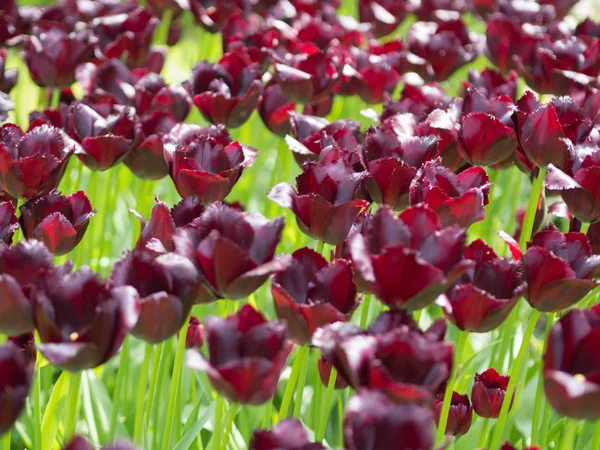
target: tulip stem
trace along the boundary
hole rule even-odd
[[[140,445],[142,444],[141,440],[142,426],[144,414],[143,415],[144,407],[144,403],[146,392],[146,387],[148,375],[149,363],[153,352],[153,348],[151,344],[147,343],[145,345],[144,359],[142,365],[138,387],[136,404],[136,408],[134,426],[134,443]]]
[[[54,88],[52,90],[50,107],[55,109],[59,107],[60,103],[61,88]]]
[[[11,430],[9,430],[4,434],[3,439],[3,450],[11,450]]]
[[[182,329],[179,334],[177,347],[172,375],[166,420],[166,424],[162,444],[163,450],[168,450],[172,447],[171,442],[173,423],[176,415],[178,420],[181,421],[181,411],[176,411],[176,401],[179,395],[179,390],[181,382],[185,352],[186,334],[185,329]],[[184,322],[184,328],[186,328],[189,322],[191,314],[189,314]],[[176,439],[180,438],[176,435]]]
[[[41,374],[40,369],[36,363],[36,368],[35,373],[33,389],[33,411],[34,429],[33,450],[41,450],[42,433],[41,429]]]
[[[238,410],[238,406],[234,403],[230,403],[226,415],[225,420],[225,424],[224,429],[225,431],[222,437],[222,441],[219,446],[219,450],[226,450],[230,437],[231,432],[233,425],[234,420]]]
[[[512,401],[516,384],[524,361],[525,356],[537,322],[541,314],[538,310],[533,310],[530,317],[519,351],[512,367],[508,384],[499,417],[494,428],[494,434],[490,448],[494,449],[498,448],[503,434],[507,417]]]
[[[321,411],[320,414],[324,413],[324,417],[319,417],[318,428],[319,426],[316,436],[316,441],[321,442],[325,436],[327,421],[329,414],[336,381],[337,377],[337,370],[332,366],[325,395],[325,402]]]
[[[150,422],[152,414],[152,408],[155,398],[157,391],[157,381],[160,367],[160,363],[164,355],[165,351],[164,352],[165,343],[163,342],[157,346],[157,350],[154,354],[154,357],[152,371],[148,393],[148,400],[146,403],[144,410],[144,416],[146,423],[146,429],[149,430],[150,428]]]
[[[271,399],[267,402],[263,415],[262,424],[262,428],[270,428],[271,426],[272,421],[272,417],[273,399]]]
[[[540,420],[542,417],[543,406],[545,402],[545,398],[543,392],[543,362],[542,362],[539,369],[535,400],[532,421],[531,442],[532,446],[538,444],[540,435]],[[548,337],[554,321],[555,315],[549,313],[546,317],[547,321],[545,331],[544,348],[542,355],[545,353]]]
[[[299,375],[296,394],[293,417],[300,418],[304,390],[307,376],[309,363],[310,348],[307,344],[299,349],[298,356],[301,361],[301,372]]]
[[[486,443],[488,439],[488,434],[489,418],[485,418],[483,424],[482,428],[480,432],[480,437],[479,442],[477,448],[484,448],[486,447]]]
[[[279,419],[285,419],[290,405],[296,382],[297,378],[298,378],[302,362],[301,354],[302,348],[299,348],[296,353],[294,361],[288,381],[284,394],[279,412]]]
[[[324,246],[324,241],[318,241],[317,246],[317,250],[315,251],[321,255],[323,254]]]
[[[339,433],[339,440],[338,444],[339,448],[343,448],[343,420],[344,416],[343,391],[339,389],[338,394],[338,411]]]
[[[537,175],[533,181],[532,188],[530,194],[527,208],[523,223],[519,244],[522,250],[525,251],[527,242],[532,238],[534,223],[540,196],[543,189],[543,184],[547,169],[545,168],[539,168]]]
[[[600,420],[596,422],[596,423],[592,440],[592,449],[600,448]]]
[[[446,385],[441,413],[436,436],[436,441],[439,445],[443,441],[445,434],[449,412],[451,404],[454,387],[458,373],[458,367],[461,362],[462,355],[465,345],[468,340],[468,333],[459,329],[457,336],[457,340],[454,353],[453,363],[450,376]]]
[[[122,386],[127,369],[127,360],[129,356],[129,338],[126,336],[122,345],[117,376],[113,397],[113,408],[111,416],[110,426],[108,438],[109,443],[113,441],[115,436],[118,417]]]
[[[578,425],[578,421],[571,419],[566,420],[565,428],[561,440],[560,450],[570,450],[574,449],[575,438],[577,430]]]
[[[580,227],[580,232],[587,235],[588,231],[590,227],[591,223],[587,222],[582,222],[581,229]]]
[[[371,300],[371,295],[365,295],[362,305],[360,321],[360,327],[364,329],[365,329],[368,321],[369,312]]]
[[[225,403],[223,398],[221,395],[217,394],[215,409],[215,415],[213,429],[213,434],[210,443],[210,450],[219,450],[222,438],[222,420],[225,413]]]
[[[160,24],[158,28],[154,37],[154,43],[158,45],[165,45],[167,44],[169,32],[172,20],[172,10],[168,8],[165,9],[161,18]]]
[[[70,386],[68,399],[66,420],[64,426],[64,440],[67,441],[75,434],[76,430],[79,413],[79,402],[81,382],[82,376],[81,372],[70,373]]]

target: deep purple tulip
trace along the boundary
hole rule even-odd
[[[258,112],[267,128],[277,136],[284,137],[292,131],[289,118],[289,113],[295,111],[295,105],[289,101],[278,84],[273,82],[266,85],[264,89],[258,105]]]
[[[480,374],[476,373],[474,378],[474,382],[471,394],[471,400],[475,413],[481,417],[488,418],[497,418],[500,414],[500,412],[505,396],[510,377],[499,375],[495,369],[490,368]],[[514,396],[512,397],[510,408],[514,400]]]
[[[500,449],[501,450],[519,450],[507,441],[507,442],[504,443]],[[540,446],[534,445],[532,446],[523,447],[522,450],[541,450]]]
[[[68,273],[57,273],[45,279],[42,285],[35,293],[35,323],[42,342],[37,348],[51,364],[64,370],[75,372],[99,366],[109,360],[119,349],[125,337],[137,323],[139,313],[136,306],[137,292],[130,286],[110,288],[87,266],[76,271]]]
[[[16,346],[9,342],[7,345],[0,346],[0,403],[2,407],[0,410],[0,435],[2,435],[10,430],[19,417],[26,404],[27,399],[32,383],[34,365],[26,355]]]
[[[204,336],[204,328],[198,318],[191,316],[188,325],[186,332],[186,340],[185,349],[200,349],[204,344],[205,339]]]
[[[573,309],[568,312],[554,324],[549,335],[544,360],[544,390],[547,398],[552,407],[561,414],[578,419],[597,420],[600,416],[600,374],[598,338],[600,331],[600,308],[596,306],[590,310]]]
[[[37,121],[26,134],[15,124],[6,124],[0,127],[0,181],[2,189],[13,197],[23,198],[27,199],[43,195],[56,188],[64,172],[68,159],[72,153],[81,147],[60,130]]]
[[[418,121],[424,120],[431,112],[437,109],[446,110],[450,105],[453,98],[447,95],[439,84],[434,82],[429,82],[420,86],[416,85],[406,84],[403,89],[398,100],[387,99],[384,104],[381,119],[382,121],[398,113],[402,114],[409,113],[414,115]]]
[[[67,446],[62,450],[94,450],[95,448],[84,438],[80,436],[74,436],[69,442]],[[124,442],[116,442],[107,446],[103,446],[101,450],[138,450],[138,447],[130,443]]]
[[[302,344],[309,342],[313,333],[320,327],[334,322],[348,320],[357,306],[356,296],[357,290],[352,279],[353,275],[350,263],[341,259],[336,260],[328,264],[325,258],[309,248],[302,248],[292,254],[293,261],[285,271],[278,273],[274,276],[271,291],[274,300],[275,310],[279,319],[286,321],[291,338]]]
[[[275,250],[280,240],[284,225],[283,217],[270,221],[257,213],[242,213],[229,206],[222,204],[209,205],[199,219],[195,220],[190,226],[178,229],[172,239],[175,252],[189,258],[200,271],[205,283],[204,292],[198,294],[197,303],[206,303],[221,298],[234,300],[247,297],[262,285],[270,275],[283,271],[291,264],[291,257],[287,255],[275,256]]]
[[[468,81],[468,85],[473,86],[490,99],[499,96],[508,96],[513,102],[517,100],[518,76],[515,71],[511,71],[505,76],[499,71],[488,68],[484,68],[481,72],[474,70],[469,70]]]
[[[361,22],[371,24],[373,34],[377,37],[382,37],[392,33],[396,29],[407,13],[407,5],[402,2],[396,2],[392,0],[360,0],[358,7],[359,18]]]
[[[269,322],[251,306],[246,304],[237,313],[226,318],[208,317],[205,321],[205,331],[209,357],[207,359],[197,350],[188,350],[186,364],[189,368],[205,372],[218,393],[237,403],[258,405],[269,401],[276,391],[280,375],[285,365],[293,344],[287,340],[287,330],[284,322]]]
[[[8,94],[16,84],[18,80],[18,69],[5,69],[6,57],[7,49],[3,47],[0,51],[0,91]]]
[[[484,205],[488,204],[488,197],[490,186],[487,175],[484,169],[480,167],[472,167],[456,175],[441,165],[440,160],[424,163],[410,185],[410,205],[424,203],[436,212],[442,226],[457,225],[466,228],[475,223],[484,219],[485,215]]]
[[[445,433],[446,435],[455,436],[460,436],[466,434],[471,428],[473,412],[473,408],[467,395],[461,395],[456,392],[453,392],[451,402]],[[444,396],[440,394],[435,401],[435,419],[438,426],[443,406]]]
[[[382,103],[384,99],[385,93],[390,94],[392,93],[400,81],[400,76],[394,68],[390,66],[386,59],[377,55],[372,55],[362,51],[358,56],[355,65],[345,65],[343,73],[344,77],[348,78],[347,84],[352,93],[357,95],[365,102],[369,104],[375,104]]]
[[[57,88],[71,85],[75,80],[75,70],[77,66],[92,59],[95,40],[88,30],[68,33],[58,24],[54,24],[48,27],[37,29],[26,39],[24,47],[24,60],[29,70],[29,74],[35,83],[42,87]]]
[[[344,420],[344,445],[349,450],[430,450],[434,448],[433,414],[429,408],[412,404],[396,404],[379,391],[362,391],[353,396],[347,404]]]
[[[6,341],[10,342],[19,348],[19,349],[31,362],[35,363],[37,358],[37,349],[35,341],[35,336],[33,331],[16,336],[10,337]]]
[[[181,124],[175,127],[165,139],[165,156],[169,169],[169,173],[181,197],[195,196],[205,203],[211,203],[222,200],[229,194],[241,175],[244,168],[251,166],[255,161],[257,154],[257,150],[232,140],[226,128],[222,125],[205,128]]]
[[[191,0],[189,5],[197,24],[201,26],[211,33],[214,33],[220,30],[230,16],[237,13],[249,13],[250,3],[243,0]]]
[[[508,316],[526,289],[526,284],[522,281],[520,264],[516,261],[498,257],[491,247],[488,246],[479,238],[464,249],[464,258],[474,261],[475,265],[465,273],[446,295],[441,296],[437,299],[445,314],[446,318],[462,330],[473,332],[486,332],[497,328]]]
[[[79,191],[69,196],[65,196],[55,190],[43,196],[30,200],[19,208],[21,212],[19,220],[25,239],[36,239],[42,241],[54,255],[64,255],[74,249],[82,239],[87,229],[90,220],[96,212],[92,207],[84,191]]]
[[[155,259],[145,252],[135,251],[127,254],[114,265],[109,282],[111,287],[130,286],[136,289],[138,293],[137,306],[139,313],[139,319],[130,333],[147,342],[154,344],[162,342],[176,334],[184,324],[195,299],[199,274],[196,268],[187,258],[171,253],[162,255]]]
[[[9,201],[4,202],[0,203],[0,239],[6,244],[10,245],[12,242],[14,234],[18,228],[18,223],[17,218],[15,214],[16,209],[13,203]]]
[[[306,431],[300,421],[296,419],[284,419],[271,429],[267,430],[257,430],[254,432],[250,442],[249,450],[325,450],[325,447],[318,443],[312,443],[309,439]]]
[[[475,263],[462,258],[465,239],[465,230],[455,226],[442,228],[434,211],[423,205],[409,208],[396,216],[388,208],[380,208],[374,216],[372,225],[365,234],[357,233],[349,239],[349,248],[355,268],[380,300],[391,307],[413,310],[420,309],[430,304],[441,294],[447,291],[454,282]],[[399,272],[406,275],[398,278]]]

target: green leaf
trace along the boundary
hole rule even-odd
[[[215,399],[207,408],[197,419],[197,420],[188,430],[182,437],[173,450],[188,450],[190,446],[196,437],[201,431],[208,420],[213,417],[215,412],[216,401]],[[190,422],[196,414],[193,412],[188,420]],[[199,409],[200,401],[197,406]],[[195,407],[194,411],[197,409]],[[187,429],[187,422],[186,427]]]
[[[64,415],[64,411],[66,406],[69,389],[69,376],[68,372],[62,372],[53,389],[51,394],[45,411],[42,420],[42,448],[47,449],[53,448],[54,443],[58,429],[59,421]]]

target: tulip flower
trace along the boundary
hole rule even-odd
[[[323,385],[323,386],[327,387],[329,384],[329,380],[331,376],[331,372],[334,366],[325,359],[326,358],[320,357],[317,363],[318,367],[319,377]],[[336,377],[334,384],[334,389],[344,389],[349,386],[345,379],[337,372]]]
[[[419,86],[406,84],[402,90],[399,100],[393,100],[389,96],[384,103],[381,118],[382,121],[398,113],[402,114],[409,113],[414,115],[418,121],[424,120],[431,112],[437,109],[444,110],[448,109],[453,99],[445,93],[441,86],[435,82],[429,82]]]
[[[39,122],[33,123],[27,134],[14,124],[6,124],[0,127],[0,187],[11,196],[27,199],[43,195],[56,188],[61,179],[69,157],[75,151],[79,151],[80,147],[63,132],[58,129]]]
[[[99,366],[109,360],[119,349],[125,337],[137,323],[139,314],[136,305],[137,294],[134,288],[127,286],[110,288],[87,266],[76,271],[67,273],[57,273],[46,278],[41,287],[34,293],[35,323],[42,343],[37,348],[51,364],[69,372],[76,372]]]
[[[181,197],[193,196],[197,197],[204,203],[211,203],[223,200],[230,192],[242,173],[243,169],[252,165],[256,158],[257,153],[256,149],[232,141],[228,131],[222,126],[212,126],[208,128],[192,127],[188,133],[186,126],[176,126],[166,138],[164,155],[169,168],[169,173]]]
[[[311,162],[305,163],[302,167],[303,172],[296,179],[297,191],[287,183],[281,183],[272,188],[268,194],[268,198],[283,207],[288,208],[296,215],[297,223],[300,229],[309,236],[332,245],[338,245],[346,239],[352,223],[361,212],[368,206],[368,201],[356,199],[364,175],[355,172],[342,160],[321,164]]]
[[[354,266],[371,289],[383,303],[392,307],[416,310],[431,304],[439,295],[447,291],[454,282],[474,264],[473,261],[462,259],[465,231],[455,226],[441,228],[437,215],[430,209],[424,205],[408,208],[396,217],[388,208],[382,208],[374,215],[372,229],[364,236],[357,232],[349,241],[349,248]],[[407,277],[398,277],[398,273],[406,273]]]
[[[510,376],[501,376],[494,368],[490,368],[480,374],[476,373],[474,379],[474,383],[471,394],[471,399],[474,411],[481,417],[488,418],[498,418],[506,392]],[[514,395],[512,396],[510,408],[514,400]]]
[[[33,364],[26,355],[21,352],[19,348],[11,343],[0,346],[0,382],[0,403],[2,406],[0,413],[0,435],[2,435],[11,429],[19,417],[25,406],[32,383],[33,373]]]
[[[189,2],[190,9],[194,16],[196,23],[208,31],[212,33],[219,31],[231,15],[237,13],[249,13],[248,9],[249,5],[242,0],[204,0],[202,1],[193,1]]]
[[[423,202],[437,213],[442,226],[457,225],[464,228],[484,219],[485,215],[484,205],[488,204],[488,193],[491,185],[484,169],[480,167],[472,167],[456,175],[441,165],[441,161],[433,160],[424,164],[414,178],[410,186],[410,194],[409,199],[412,206]]]
[[[469,70],[468,78],[468,82],[462,82],[466,87],[471,86],[475,88],[489,99],[500,96],[506,96],[513,101],[517,101],[517,86],[518,76],[515,71],[511,71],[505,76],[499,71],[487,68],[480,72],[472,69]]]
[[[5,47],[0,50],[0,90],[6,94],[8,94],[16,84],[18,80],[18,69],[10,69],[6,70],[5,68],[7,51]]]
[[[453,392],[445,433],[446,435],[455,436],[460,436],[466,434],[471,427],[472,422],[473,408],[467,395],[461,395],[456,392]],[[436,425],[439,425],[439,422],[443,405],[443,395],[439,395],[435,401],[435,415]]]
[[[257,430],[254,432],[250,442],[249,450],[325,450],[325,447],[318,443],[312,443],[309,439],[306,431],[300,421],[296,419],[285,419],[278,422],[276,426],[269,430]]]
[[[287,330],[284,322],[269,322],[251,306],[246,304],[236,314],[226,318],[208,317],[205,321],[206,342],[209,356],[207,360],[198,350],[187,350],[186,365],[191,369],[205,372],[215,390],[235,403],[258,405],[269,401],[276,391],[280,376],[292,348],[292,343],[287,340]]]
[[[20,207],[21,214],[19,220],[25,239],[36,239],[42,241],[51,252],[56,255],[63,255],[68,253],[76,247],[84,236],[91,218],[96,212],[92,207],[84,191],[79,191],[69,196],[65,196],[54,190],[45,195],[29,201]]]
[[[29,70],[29,74],[35,83],[42,87],[58,88],[71,85],[75,80],[75,70],[77,66],[92,59],[95,39],[88,30],[83,30],[78,32],[68,33],[58,24],[53,24],[48,27],[34,29],[33,33],[26,38],[24,46],[24,60]]]
[[[29,332],[17,336],[9,337],[6,342],[10,342],[19,348],[19,349],[31,362],[35,363],[37,358],[37,349],[35,341],[34,332]]]
[[[223,124],[229,128],[239,127],[245,123],[256,108],[263,86],[260,78],[261,74],[257,64],[252,61],[244,49],[238,49],[226,54],[215,65],[205,61],[199,63],[192,69],[191,87],[194,97],[194,102],[204,117],[213,124]]]
[[[501,450],[519,450],[507,441],[508,442],[504,443],[500,449]],[[540,446],[534,445],[533,446],[523,447],[522,450],[541,450]]]
[[[352,279],[353,275],[350,263],[342,259],[336,260],[328,264],[325,258],[309,248],[303,248],[292,253],[292,264],[285,270],[274,275],[271,291],[274,300],[275,310],[278,318],[287,322],[289,333],[291,338],[302,344],[309,342],[310,338],[317,328],[330,323],[348,320],[357,306],[356,295],[357,289]]]
[[[111,287],[130,286],[136,289],[138,294],[137,307],[139,314],[138,321],[132,329],[131,334],[147,342],[154,344],[162,342],[176,334],[184,324],[194,302],[199,274],[191,261],[184,257],[172,253],[161,255],[155,259],[150,255],[144,252],[135,251],[127,254],[114,265],[109,282]]]
[[[371,25],[373,34],[378,38],[393,33],[407,13],[407,5],[403,3],[390,0],[360,0],[358,7],[359,20],[363,23],[368,23]]]
[[[395,450],[411,450],[415,449],[432,450],[434,445],[433,422],[433,415],[430,409],[422,406],[411,404],[396,404],[381,393],[376,391],[362,391],[353,396],[347,404],[344,420],[344,446],[349,450],[383,450],[388,449],[393,441]]]
[[[495,329],[505,320],[526,290],[526,285],[521,278],[521,267],[518,261],[498,257],[495,252],[479,238],[464,249],[464,258],[475,262],[475,266],[468,270],[450,290],[447,294],[439,297],[437,301],[444,311],[446,318],[462,330],[473,332],[485,332]]]
[[[372,55],[365,52],[360,52],[355,64],[351,65],[346,65],[343,70],[344,77],[348,78],[347,84],[352,93],[356,94],[364,101],[369,104],[375,104],[382,103],[384,99],[384,93],[391,94],[394,90],[400,81],[400,76],[395,69],[391,67],[385,58],[377,55]]]
[[[262,285],[270,275],[283,271],[291,264],[291,257],[287,255],[275,256],[275,250],[280,240],[284,224],[283,217],[270,221],[257,213],[244,213],[224,204],[214,204],[209,206],[199,219],[195,220],[190,226],[178,229],[172,239],[175,253],[180,254],[190,259],[199,270],[205,283],[204,292],[198,294],[197,303],[208,303],[220,298],[239,299],[247,297]]]
[[[15,214],[15,207],[13,203],[9,201],[4,202],[0,203],[0,238],[5,244],[9,245],[12,243],[14,234],[19,227],[16,215]]]
[[[94,450],[94,447],[84,438],[80,436],[74,436],[69,442],[67,446],[62,450]],[[103,446],[101,450],[138,450],[138,448],[131,443],[123,442],[118,442],[104,446]]]
[[[188,325],[186,332],[186,340],[185,349],[200,349],[204,344],[204,329],[201,323],[197,317],[191,316]]]
[[[600,308],[596,306],[589,310],[575,309],[570,310],[553,325],[548,340],[543,362],[544,391],[549,402],[559,414],[579,419],[596,420],[600,418],[600,385],[598,381],[599,365],[597,338],[600,328]]]
[[[284,137],[292,131],[289,118],[289,113],[295,111],[295,105],[288,100],[283,93],[280,86],[273,82],[265,86],[258,105],[258,112],[267,128],[279,137]]]

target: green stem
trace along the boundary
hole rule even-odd
[[[534,180],[532,185],[525,217],[524,220],[519,243],[522,250],[525,251],[527,242],[531,239],[533,231],[534,222],[541,193],[542,193],[544,180],[547,170],[546,168],[539,168],[537,175]]]
[[[600,421],[597,421],[596,425],[595,426],[594,432],[592,440],[592,445],[591,449],[596,449],[600,448]]]
[[[11,450],[11,430],[9,430],[4,434],[3,439],[3,450]]]
[[[36,371],[34,380],[33,393],[33,411],[34,429],[33,450],[42,450],[41,445],[42,436],[41,429],[41,375],[40,368],[36,366]]]
[[[480,437],[479,442],[477,448],[484,448],[486,444],[488,436],[487,432],[488,430],[489,422],[489,418],[485,418],[484,421],[482,428],[480,432]]]
[[[592,223],[586,222],[582,222],[581,229],[580,227],[580,232],[587,235],[589,228],[591,224]]]
[[[78,372],[70,374],[70,386],[68,399],[66,420],[64,426],[64,433],[65,441],[68,441],[76,432],[77,423],[79,415],[79,402],[81,382],[82,375],[81,372]]]
[[[185,352],[186,334],[185,329],[182,329],[179,334],[178,343],[176,352],[172,378],[170,389],[169,401],[167,410],[166,423],[162,446],[163,450],[168,450],[171,446],[171,439],[173,423],[174,419],[181,421],[181,411],[176,411],[176,401],[179,395]],[[191,313],[190,315],[189,313],[184,323],[184,328],[188,325]],[[175,436],[176,440],[179,439],[179,436]]]
[[[61,89],[59,88],[53,88],[52,91],[51,102],[50,107],[55,109],[59,107],[60,105],[60,101]]]
[[[371,295],[369,294],[370,295],[365,295],[362,305],[360,321],[360,327],[364,329],[365,329],[368,321],[369,312],[371,300]]]
[[[552,416],[552,408],[546,407],[544,410],[543,418],[541,426],[540,443],[540,448],[546,448],[546,441],[548,434],[549,429]]]
[[[540,364],[540,369],[538,375],[538,380],[536,390],[536,394],[533,413],[531,436],[531,444],[534,445],[538,444],[540,435],[540,421],[542,417],[543,406],[545,402],[545,399],[543,391],[543,364]],[[548,314],[546,317],[547,320],[545,332],[544,347],[542,354],[545,354],[548,337],[555,317],[555,314]]]
[[[494,449],[499,447],[500,442],[505,429],[505,424],[514,393],[515,388],[529,343],[533,334],[537,322],[541,314],[538,310],[533,310],[530,317],[517,357],[512,367],[506,393],[498,419],[494,428],[494,434],[490,448]]]
[[[313,404],[313,422],[312,426],[313,430],[317,430],[319,422],[319,417],[321,409],[321,404],[323,387],[323,383],[319,375],[316,380],[315,388],[315,392]]]
[[[323,254],[324,244],[325,244],[324,241],[318,241],[317,248],[316,252],[322,255]]]
[[[316,436],[316,441],[321,442],[325,436],[327,421],[331,407],[331,403],[334,391],[335,386],[335,382],[337,378],[337,370],[333,367],[332,367],[325,395],[325,401],[321,410],[318,424],[319,427]],[[324,414],[324,417],[321,415]]]
[[[230,404],[225,418],[225,424],[224,428],[225,432],[224,432],[222,441],[219,447],[220,450],[226,450],[230,437],[235,416],[237,412],[238,408],[236,404]]]
[[[308,371],[309,363],[310,348],[308,346],[304,346],[300,348],[298,356],[302,360],[301,371],[298,380],[294,410],[293,417],[300,418],[304,390]]]
[[[144,359],[142,365],[138,386],[135,417],[134,424],[134,443],[140,445],[142,444],[141,439],[142,430],[144,405],[146,394],[146,386],[147,382],[149,365],[153,352],[153,348],[151,344],[145,343]]]
[[[272,418],[273,401],[272,399],[267,402],[263,416],[262,424],[262,428],[271,428]]]
[[[453,363],[450,376],[446,385],[441,413],[436,436],[436,441],[439,445],[443,441],[445,434],[450,407],[458,372],[458,367],[461,362],[462,355],[465,345],[468,340],[468,333],[459,329],[457,337],[457,341],[454,353]]]
[[[109,443],[113,441],[116,433],[116,429],[121,398],[122,385],[126,376],[127,368],[126,360],[129,358],[129,340],[126,336],[122,346],[115,388],[113,395],[113,407],[108,438]]]
[[[215,409],[215,415],[213,433],[211,440],[210,445],[211,450],[219,450],[222,439],[222,432],[223,434],[222,423],[223,416],[225,413],[225,402],[222,396],[218,395],[217,397]]]
[[[285,389],[284,394],[279,412],[279,419],[283,419],[287,417],[287,414],[294,390],[297,378],[298,378],[301,367],[302,361],[301,355],[302,347],[297,350],[295,357],[292,367],[289,379]]]
[[[172,20],[172,9],[167,8],[163,13],[160,24],[159,28],[158,28],[154,37],[154,43],[157,45],[166,45],[167,43],[168,35]]]
[[[152,413],[152,409],[153,405],[157,392],[157,384],[158,376],[160,372],[160,363],[164,355],[165,342],[158,345],[157,350],[154,355],[154,359],[149,388],[148,393],[148,400],[146,403],[144,410],[144,419],[146,423],[146,430],[150,430],[150,424]]]
[[[338,426],[339,434],[339,439],[338,446],[339,448],[343,448],[343,422],[344,412],[343,395],[343,391],[341,390],[339,391],[338,392],[338,416],[339,428]]]
[[[568,419],[561,439],[561,443],[559,449],[562,450],[573,450],[574,448],[575,438],[577,430],[578,425],[578,421],[572,419]]]

